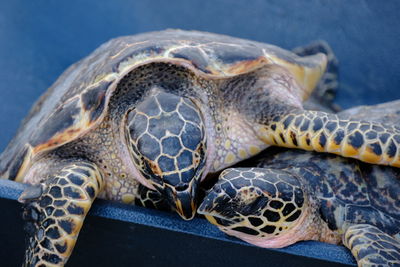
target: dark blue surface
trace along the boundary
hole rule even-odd
[[[168,28],[194,29],[226,34],[275,44],[289,49],[317,39],[324,39],[330,43],[340,61],[341,86],[337,102],[345,107],[361,104],[371,104],[400,98],[400,21],[398,13],[400,2],[375,0],[363,1],[345,1],[333,0],[328,2],[316,0],[234,1],[164,1],[160,0],[142,1],[117,0],[111,1],[51,1],[39,0],[31,1],[11,0],[0,2],[0,122],[0,150],[1,152],[14,134],[20,121],[26,114],[32,104],[68,66],[88,54],[102,43],[113,37]],[[139,220],[157,226],[183,231],[190,231],[215,238],[231,240],[203,221],[183,222],[172,216],[111,204],[107,204],[97,207],[93,212],[106,217],[128,220]],[[323,257],[338,261],[347,261],[348,257],[343,248],[322,244],[316,246],[314,242],[306,242],[284,249],[286,251],[308,256]]]

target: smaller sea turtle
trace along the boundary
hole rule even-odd
[[[281,248],[302,240],[316,240],[337,244],[342,243],[349,248],[360,266],[400,266],[400,170],[396,168],[371,165],[352,159],[347,159],[331,155],[295,150],[286,150],[282,152],[282,148],[273,148],[263,153],[257,168],[234,168],[223,171],[218,181],[208,193],[198,212],[205,215],[207,219],[228,234],[258,246],[270,248]],[[400,124],[400,100],[376,106],[354,108],[339,114],[354,119],[372,119],[387,123]]]

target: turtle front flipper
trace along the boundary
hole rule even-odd
[[[349,248],[356,259],[359,266],[365,267],[376,266],[400,266],[400,242],[387,234],[383,232],[374,226],[366,224],[361,224],[359,225],[354,225],[349,227],[345,233],[343,240],[344,245]]]
[[[85,217],[91,206],[95,198],[102,189],[104,184],[103,177],[96,165],[83,161],[70,161],[63,166],[58,172],[51,175],[43,183],[27,188],[18,199],[25,204],[23,216],[26,222],[25,227],[27,234],[27,246],[25,256],[24,266],[63,266],[70,256],[76,242],[77,238]]]
[[[355,158],[365,162],[383,165],[388,165],[396,167],[400,167],[400,128],[388,125],[365,121],[359,121],[339,118],[337,115],[321,112],[296,109],[290,111],[275,115],[264,124],[256,129],[260,137],[266,144],[292,148],[298,148],[306,150],[311,150],[319,152],[328,152],[346,157]]]

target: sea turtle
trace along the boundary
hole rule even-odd
[[[400,169],[369,164],[353,159],[327,154],[279,148],[272,148],[260,154],[258,163],[252,162],[256,168],[230,168],[221,173],[218,181],[208,193],[199,208],[198,212],[205,215],[207,219],[228,234],[258,246],[270,248],[284,247],[302,240],[316,240],[337,244],[342,243],[349,248],[360,266],[400,266]],[[368,119],[400,125],[400,100],[380,105],[357,107],[338,114],[352,119]]]
[[[302,110],[302,102],[311,92],[325,68],[327,58],[323,54],[301,57],[275,46],[216,34],[193,31],[167,30],[117,38],[105,43],[87,57],[68,68],[38,101],[23,122],[17,134],[0,157],[0,177],[35,185],[24,191],[19,200],[26,203],[24,217],[30,222],[27,227],[30,236],[26,257],[27,265],[55,264],[62,265],[69,257],[84,219],[94,199],[99,197],[133,204],[139,183],[162,194],[171,206],[185,219],[192,218],[197,207],[196,198],[199,183],[207,173],[218,171],[252,155],[271,145],[302,148],[308,150],[325,151],[380,164],[400,166],[400,130],[384,128],[381,124],[339,120],[335,115]],[[377,138],[368,138],[375,133]],[[382,140],[382,134],[388,137]]]
[[[290,50],[299,56],[307,56],[322,53],[327,56],[327,60],[326,69],[312,93],[303,104],[304,109],[322,111],[332,113],[336,113],[341,109],[334,101],[339,86],[338,71],[338,60],[332,50],[328,43],[322,40],[318,40],[306,45],[294,48],[295,49]],[[138,184],[137,194],[135,198],[135,205],[170,212],[174,212],[174,208],[169,205],[167,200],[162,194],[143,185]],[[201,202],[202,199],[206,190],[215,183],[218,173],[210,173],[200,185],[200,192],[197,198],[197,202]],[[244,161],[244,163],[239,162],[239,166],[248,162],[253,163],[253,157]]]

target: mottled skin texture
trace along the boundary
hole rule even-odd
[[[20,200],[25,202],[24,212],[23,216],[26,221],[25,229],[29,235],[28,240],[24,266],[58,266],[66,261],[70,255],[75,244],[84,219],[98,193],[104,188],[104,178],[101,172],[96,165],[88,163],[79,159],[69,159],[55,162],[53,172],[48,174],[44,182],[28,189],[20,196]]]
[[[283,247],[302,240],[316,240],[338,244],[342,243],[349,248],[360,266],[398,266],[400,262],[400,170],[396,168],[371,165],[352,159],[348,159],[327,154],[294,150],[285,150],[274,148],[260,154],[258,168],[246,168],[228,169],[221,173],[219,180],[207,195],[198,212],[203,214],[223,231],[251,243],[265,247]],[[369,107],[361,107],[348,110],[338,114],[343,117],[363,119],[372,114],[373,119],[396,125],[400,123],[399,109],[400,101]]]
[[[216,172],[256,154],[271,144],[330,152],[383,164],[399,165],[399,130],[370,123],[371,130],[366,130],[360,122],[353,121],[349,127],[339,124],[333,133],[327,133],[328,122],[338,120],[323,113],[314,114],[302,110],[302,103],[311,93],[325,69],[326,58],[323,54],[301,57],[274,46],[210,33],[171,30],[117,38],[104,44],[87,57],[70,67],[39,100],[23,122],[15,137],[0,157],[0,177],[42,186],[43,190],[40,198],[46,198],[52,185],[48,177],[58,177],[59,169],[70,168],[78,161],[91,166],[98,171],[86,177],[87,180],[95,180],[99,171],[104,178],[104,184],[97,192],[99,197],[133,204],[141,186],[158,191],[167,201],[170,207],[187,220],[193,217],[197,207],[197,186],[207,173]],[[386,141],[353,137],[354,129],[359,129],[359,133],[386,131],[389,135]],[[36,245],[27,250],[27,265],[38,257],[40,261],[48,261],[43,251]],[[337,149],[330,149],[336,132],[343,131],[350,136],[341,139]],[[48,252],[62,260],[56,264],[62,265],[69,257],[47,246]],[[326,134],[326,145],[308,145],[307,138],[321,140],[322,131]],[[44,221],[38,220],[30,234],[36,239]],[[151,102],[154,97],[160,110],[158,114],[152,114]],[[369,148],[380,141],[381,153]],[[191,110],[194,116],[179,108],[184,106]],[[46,210],[38,209],[42,216],[46,216]],[[302,121],[301,127],[297,128],[296,121]],[[322,116],[327,119],[321,127]],[[72,251],[72,242],[66,250]],[[29,197],[20,200],[27,202]],[[294,125],[289,123],[291,117]],[[37,202],[37,196],[32,201]]]

